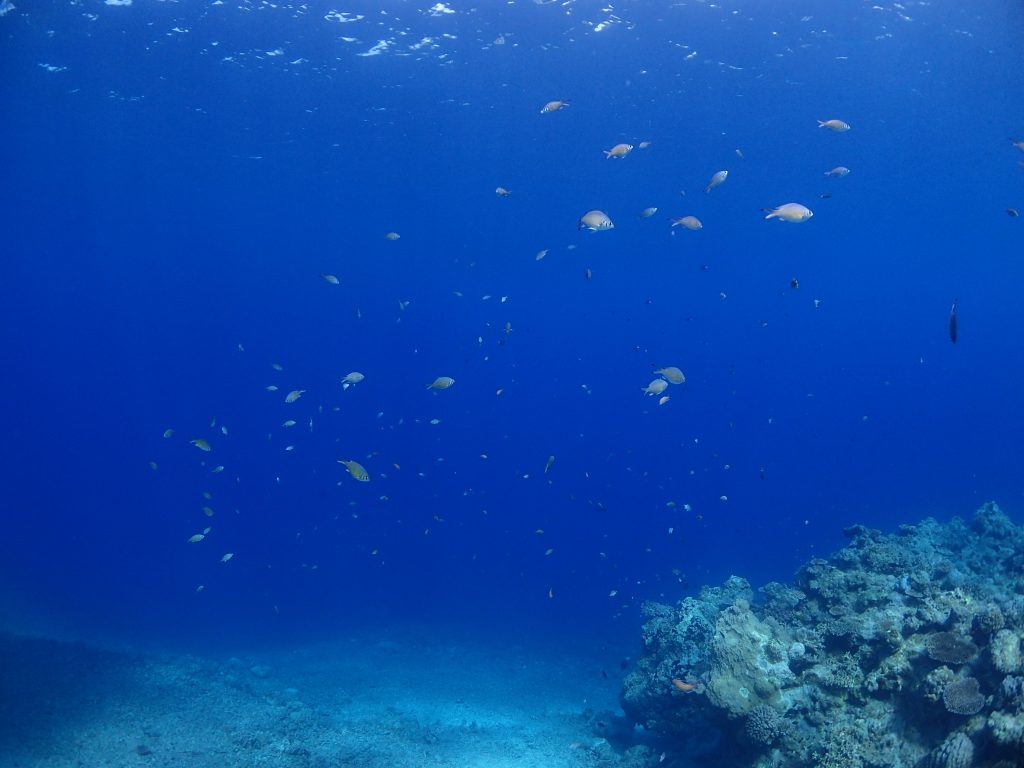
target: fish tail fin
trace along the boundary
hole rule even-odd
[[[818,126],[819,128],[827,126],[826,125],[826,121],[817,120]]]

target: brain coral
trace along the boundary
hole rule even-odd
[[[945,687],[943,691],[943,701],[948,711],[955,714],[966,715],[973,715],[981,710],[985,702],[985,696],[980,693],[978,680],[972,677],[968,677],[951,681]]]

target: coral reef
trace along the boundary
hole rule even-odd
[[[720,588],[707,588],[673,606],[647,604],[642,653],[623,685],[620,701],[628,719],[642,726],[666,754],[680,765],[800,768],[1016,768],[1024,765],[1024,529],[1014,525],[993,502],[980,508],[969,522],[957,518],[944,525],[932,520],[900,528],[892,536],[857,525],[845,531],[850,543],[827,560],[813,559],[798,572],[792,585],[768,584],[756,594],[747,581],[733,576]],[[679,690],[673,679],[695,684],[694,690]]]

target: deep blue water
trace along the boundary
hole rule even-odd
[[[427,1],[335,5],[164,3],[117,7],[94,2],[19,3],[0,20],[3,279],[0,283],[0,340],[5,351],[0,582],[5,622],[168,646],[292,641],[352,626],[411,621],[581,635],[590,644],[635,639],[643,600],[673,600],[735,572],[760,585],[842,545],[842,528],[858,522],[881,528],[968,513],[991,498],[1022,520],[1022,222],[1005,209],[1024,206],[1024,157],[1008,139],[1024,136],[1023,13],[1018,3],[613,3],[450,3],[454,13],[427,14]],[[688,377],[663,407],[639,391],[658,366],[678,365]],[[801,225],[762,220],[761,208],[802,201],[815,216]],[[598,207],[616,222],[612,232],[577,232],[578,217]],[[359,459],[373,478],[357,484],[337,459]],[[665,218],[700,216],[703,231],[672,231]],[[652,141],[621,160],[604,160],[602,149]],[[950,343],[946,317],[958,298],[959,341]],[[457,379],[452,389],[433,394],[425,386],[441,374]],[[817,128],[828,117],[849,122],[846,134]],[[730,177],[709,195],[701,190],[718,169]],[[367,379],[344,392],[339,377],[353,370]],[[345,24],[324,17],[336,9],[365,17]],[[538,114],[554,98],[572,101],[556,114]],[[360,56],[382,39],[394,42],[382,55]],[[853,169],[844,179],[823,176],[838,164]],[[208,455],[187,442],[209,439]]]

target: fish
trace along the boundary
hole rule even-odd
[[[849,174],[851,169],[843,166],[838,166],[824,173],[827,177],[841,178]]]
[[[370,477],[367,471],[359,462],[352,460],[346,460],[338,459],[337,461],[345,466],[350,475],[359,482],[369,482]]]
[[[500,186],[495,189],[495,194],[500,197],[506,197],[510,196],[511,192],[507,189]]]
[[[958,299],[955,298],[951,307],[948,320],[948,330],[950,339],[953,344],[957,344],[958,334],[957,307]]]
[[[672,384],[680,384],[685,382],[685,376],[679,368],[674,366],[669,366],[655,370],[654,373],[663,377]]]
[[[447,376],[439,376],[434,381],[427,385],[427,389],[434,390],[445,390],[453,386],[455,382],[454,378]]]
[[[321,273],[321,278],[331,285],[339,285],[340,283],[339,278],[335,275],[331,274]]]
[[[701,221],[697,217],[690,215],[681,217],[669,219],[671,227],[681,226],[688,230],[695,231],[702,229],[703,226]]]
[[[230,561],[234,556],[234,554],[232,553],[227,553],[222,556],[221,561],[222,563],[226,563]]]
[[[614,225],[610,218],[603,212],[599,210],[591,210],[580,217],[577,227],[578,230],[586,230],[595,232],[600,231],[606,231],[614,229]]]
[[[818,120],[818,128],[826,128],[834,132],[845,132],[850,130],[850,125],[843,121],[838,119],[831,119],[823,121]]]
[[[658,208],[656,207],[649,207],[642,210],[639,214],[639,218],[644,219],[649,218],[657,212]]]
[[[670,401],[670,396],[665,395],[660,398],[659,397],[658,403],[659,407],[664,405]]]
[[[638,143],[638,148],[642,150],[650,147],[653,142],[649,140],[645,140]]]
[[[671,682],[675,689],[684,693],[692,693],[698,688],[698,684],[686,682],[677,678],[673,678]]]
[[[194,534],[188,539],[188,543],[199,543],[205,539],[205,534]]]
[[[773,219],[777,219],[781,221],[796,223],[805,222],[813,216],[813,212],[804,206],[798,203],[787,203],[770,210],[766,209],[767,213],[764,220]]]
[[[396,232],[391,231],[384,235],[385,239],[392,241],[398,240],[402,236]]]
[[[212,449],[211,445],[204,439],[200,438],[196,438],[189,441],[192,445],[201,450],[205,452],[210,452]]]
[[[288,404],[294,403],[296,401],[304,394],[306,390],[293,390],[288,393],[285,398],[285,403]]]
[[[623,158],[629,154],[633,149],[633,145],[625,143],[620,143],[613,146],[610,150],[604,151],[606,159],[619,158]]]
[[[550,249],[544,249],[540,251],[535,255],[535,261],[539,261],[543,259],[548,253]]]
[[[162,436],[166,439],[167,438],[171,438],[174,434],[174,429],[170,428],[164,431]]]
[[[570,100],[554,100],[546,103],[540,110],[540,114],[549,114],[560,110],[570,105]]]
[[[714,173],[705,189],[705,193],[709,193],[714,189],[723,184],[726,180],[728,176],[728,170],[722,170]]]
[[[343,389],[344,390],[363,381],[365,377],[361,372],[353,371],[344,376],[341,381]]]
[[[554,463],[555,459],[555,455],[551,455],[547,458],[544,469],[544,473],[548,473],[552,467]]]
[[[1020,214],[1018,210],[1014,208],[1007,208],[1005,212],[1012,218],[1017,218]]]
[[[670,384],[665,379],[659,378],[653,380],[645,387],[641,388],[643,392],[649,395],[661,395],[667,388]]]

